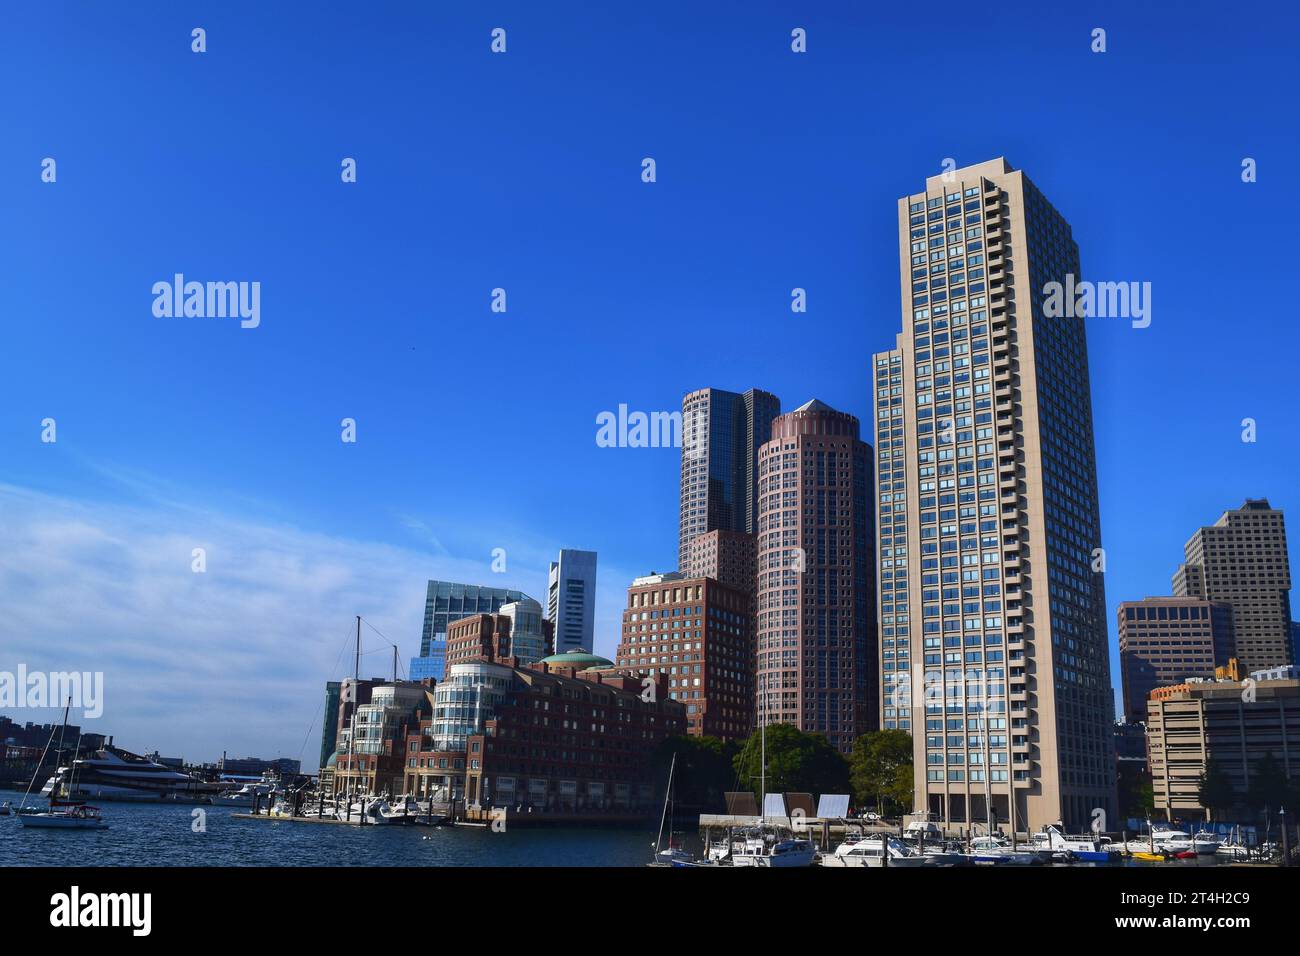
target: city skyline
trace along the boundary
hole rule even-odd
[[[1107,108],[1128,90],[1166,90],[1159,65],[1178,60],[1180,39],[1143,14],[1109,13],[1113,52],[1089,60],[1085,24],[1044,12],[1059,42],[1017,52],[1028,70],[1071,56],[1092,79],[1008,92],[1008,109],[1035,112],[1033,126],[940,116],[924,94],[901,89],[894,104],[862,104],[862,90],[903,62],[920,26],[891,21],[897,43],[856,50],[833,23],[811,23],[809,63],[788,67],[788,16],[766,10],[742,26],[698,15],[711,55],[672,76],[661,68],[667,37],[629,45],[636,28],[596,19],[579,28],[520,10],[512,19],[512,59],[484,66],[471,46],[447,50],[448,68],[472,73],[464,105],[436,100],[446,131],[416,130],[410,152],[391,133],[444,76],[395,90],[364,76],[336,108],[351,118],[377,117],[344,141],[320,131],[331,110],[300,115],[240,73],[273,55],[282,80],[299,70],[307,85],[333,82],[282,22],[214,12],[206,72],[178,85],[163,76],[189,63],[143,58],[128,82],[140,119],[94,82],[97,69],[121,66],[140,42],[163,48],[186,22],[92,11],[60,50],[0,40],[10,84],[50,68],[91,98],[74,108],[50,91],[18,103],[0,196],[30,233],[3,246],[16,278],[0,300],[13,321],[0,390],[0,515],[9,545],[0,561],[6,659],[40,670],[106,670],[106,714],[93,724],[129,747],[211,760],[223,750],[296,757],[325,682],[352,672],[334,664],[358,612],[378,629],[361,675],[388,672],[391,638],[405,665],[417,652],[428,579],[510,587],[541,599],[554,551],[573,542],[600,554],[594,652],[613,657],[629,582],[650,570],[672,571],[678,551],[680,460],[676,449],[599,448],[594,416],[615,408],[672,411],[696,388],[766,389],[793,408],[813,397],[871,422],[870,358],[898,331],[895,200],[954,155],[961,166],[1003,155],[1030,174],[1074,228],[1088,277],[1152,282],[1156,309],[1149,329],[1106,318],[1089,323],[1112,691],[1119,697],[1115,614],[1120,601],[1165,594],[1188,534],[1252,497],[1294,514],[1299,426],[1290,416],[1284,348],[1251,350],[1236,330],[1254,324],[1295,336],[1281,318],[1282,226],[1297,209],[1279,174],[1295,137],[1231,90],[1276,83],[1280,54],[1243,23],[1225,23],[1222,40],[1257,52],[1233,63],[1232,82],[1186,75],[1158,130]],[[256,330],[151,315],[149,285],[174,274],[262,281],[262,320]],[[616,81],[582,94],[580,110],[559,116],[547,103],[575,93],[568,79],[538,70],[539,49],[563,32]],[[150,117],[200,115],[220,91],[259,134],[283,128],[283,151],[194,128],[170,131],[160,153]],[[510,386],[494,388],[446,345],[463,342],[485,354],[505,343],[527,357]],[[1220,123],[1224,148],[1171,161],[1169,139],[1199,136],[1207,113]],[[725,142],[689,109],[701,92],[738,119]],[[837,343],[812,361],[763,344],[788,333]],[[1079,123],[1105,126],[1122,150],[1076,152]],[[487,458],[511,439],[513,468],[461,469],[464,453]],[[634,123],[616,116],[649,75],[658,92]],[[368,26],[349,35],[373,66],[391,51]],[[359,156],[358,195],[337,192],[339,157]],[[772,72],[741,90],[727,76],[756,57]],[[453,11],[442,31],[478,37],[477,20]],[[316,42],[340,49],[349,30],[329,20]],[[1209,221],[1233,243],[1187,243]],[[50,721],[54,710],[0,710],[17,721]],[[39,182],[40,158],[59,158],[59,182]],[[1240,181],[1242,156],[1260,159],[1260,182]],[[882,152],[874,132],[903,124],[905,133]],[[659,159],[657,183],[639,181],[643,156]],[[509,312],[490,312],[490,290],[509,290]],[[357,420],[357,444],[339,443],[342,418]],[[793,287],[807,289],[808,312],[789,311]],[[57,444],[39,441],[44,418],[58,420]],[[648,331],[695,336],[686,351]],[[852,89],[811,105],[836,78]],[[193,548],[206,549],[206,576],[192,573]],[[1242,419],[1258,421],[1258,441],[1242,442]],[[397,70],[424,52],[398,44]],[[1208,370],[1195,392],[1181,392],[1194,369]],[[387,216],[395,231],[362,249]],[[493,572],[493,549],[505,549],[507,571]],[[1221,286],[1186,276],[1235,275]]]

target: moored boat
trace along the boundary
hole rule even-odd
[[[1054,826],[1048,825],[1032,837],[1035,850],[1045,850],[1055,852],[1067,852],[1071,860],[1083,862],[1108,863],[1118,861],[1121,852],[1106,839],[1088,835],[1074,836],[1064,834]]]
[[[810,840],[799,838],[778,838],[769,843],[765,840],[758,841],[759,845],[748,844],[744,852],[737,853],[733,850],[731,857],[733,866],[747,866],[776,868],[807,867],[812,865],[816,856],[815,847]]]
[[[890,836],[885,838],[869,837],[841,843],[832,854],[820,854],[820,865],[826,867],[855,867],[878,868],[887,866],[916,867],[931,865],[925,856],[914,851],[895,837]]]
[[[1022,850],[1013,846],[1010,840],[1000,836],[982,836],[971,839],[969,847],[971,860],[977,865],[1034,865],[1043,862],[1041,853],[1031,850]]]

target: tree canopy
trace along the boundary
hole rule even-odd
[[[823,734],[802,732],[791,724],[773,724],[766,728],[766,793],[807,792],[815,795],[849,792],[849,766],[844,756],[834,749]],[[750,789],[757,795],[760,791],[761,751],[760,733],[756,730],[744,743],[734,760],[735,773],[742,789]]]
[[[889,729],[866,733],[856,738],[849,763],[853,797],[858,807],[873,806],[882,814],[911,812],[913,799],[913,743],[911,735],[905,731]]]

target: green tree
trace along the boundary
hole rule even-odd
[[[1205,770],[1200,777],[1198,796],[1201,806],[1207,810],[1211,821],[1215,820],[1217,814],[1224,814],[1231,810],[1238,798],[1231,777],[1223,766],[1211,757],[1207,762]]]
[[[864,734],[856,738],[849,764],[853,796],[858,807],[873,805],[882,816],[886,810],[908,812],[912,807],[913,785],[913,742],[910,734],[901,730],[882,730]]]
[[[1272,753],[1267,753],[1251,766],[1246,798],[1247,806],[1263,815],[1265,811],[1275,815],[1281,807],[1294,811],[1296,794],[1282,766]]]
[[[773,724],[766,728],[766,793],[807,792],[815,795],[849,792],[849,766],[843,755],[833,748],[823,734],[802,732],[791,724]],[[741,787],[750,789],[756,794],[760,792],[761,748],[760,732],[755,731],[744,743],[734,761],[734,768]]]
[[[676,754],[677,760],[674,775],[674,798],[677,806],[705,812],[725,812],[725,792],[733,788],[735,777],[733,763],[740,746],[734,742],[725,742],[719,738],[707,736],[683,736],[665,739],[658,749],[654,758],[655,776],[661,799],[672,757]]]

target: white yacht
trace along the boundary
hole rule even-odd
[[[1114,862],[1120,857],[1119,849],[1106,838],[1089,835],[1081,836],[1066,835],[1054,826],[1048,826],[1032,836],[1033,848],[1038,851],[1067,852],[1071,858],[1084,862]]]
[[[212,805],[229,807],[250,808],[259,802],[265,807],[268,798],[276,792],[276,783],[268,781],[262,781],[254,783],[248,783],[237,789],[229,789],[209,798]]]
[[[390,816],[391,809],[387,802],[381,799],[366,799],[364,803],[364,814],[362,800],[354,800],[349,806],[345,801],[336,812],[336,818],[342,821],[361,822],[365,825],[391,825],[401,823],[400,817],[396,819]]]
[[[730,859],[731,851],[731,844],[727,839],[713,841],[708,848],[707,855],[708,861],[712,862],[721,863]]]
[[[112,745],[110,741],[104,748],[75,759],[71,766],[63,766],[48,780],[41,792],[43,796],[51,796],[57,786],[70,799],[153,802],[206,802],[219,788],[190,774],[166,766]],[[66,785],[74,779],[76,783],[71,787]]]
[[[746,841],[744,852],[731,851],[731,859],[733,866],[773,867],[807,867],[812,865],[816,856],[815,847],[810,840],[798,838],[777,839],[770,843],[760,838],[758,841]]]
[[[1139,852],[1163,854],[1175,854],[1193,851],[1195,847],[1193,839],[1186,831],[1178,830],[1157,824],[1152,824],[1149,836],[1136,838],[1126,842],[1124,847],[1129,853]],[[1217,848],[1217,842],[1214,847],[1206,852],[1213,853]]]
[[[1215,855],[1223,842],[1223,837],[1210,831],[1200,830],[1192,836],[1193,848],[1198,855]]]
[[[879,838],[865,838],[840,844],[832,854],[821,854],[820,862],[823,867],[876,867],[888,866],[917,867],[930,865],[927,857],[914,851],[893,836],[883,839]],[[888,851],[888,861],[884,860],[886,847]]]

